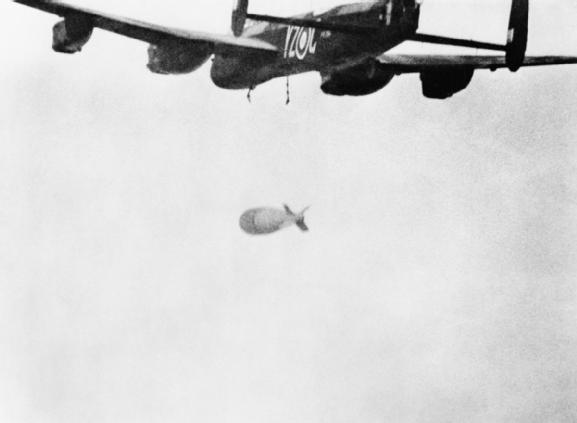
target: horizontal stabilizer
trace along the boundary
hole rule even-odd
[[[338,32],[357,34],[369,34],[377,32],[381,29],[374,26],[366,26],[347,24],[340,24],[334,23],[311,19],[283,17],[279,17],[267,15],[253,14],[248,13],[246,17],[251,20],[290,25],[308,28],[313,28],[322,30],[326,30]]]
[[[472,40],[468,40],[445,37],[433,35],[423,34],[415,34],[409,38],[409,40],[419,42],[455,46],[473,48],[479,49],[490,50],[505,51],[507,47],[503,45],[496,44],[476,41]]]

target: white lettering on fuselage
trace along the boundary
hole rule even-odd
[[[285,44],[284,54],[284,58],[295,58],[302,60],[309,54],[315,54],[317,46],[317,43],[314,39],[316,30],[313,28],[307,28],[292,26],[288,26]]]

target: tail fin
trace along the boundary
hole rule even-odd
[[[309,231],[309,229],[305,223],[304,220],[304,216],[303,218],[297,221],[296,224],[298,228],[302,230],[301,231],[305,232]]]
[[[243,33],[246,21],[248,8],[249,0],[236,0],[236,4],[232,12],[231,27],[234,36],[239,37]]]
[[[288,205],[284,204],[283,206],[286,213],[290,216],[294,216],[295,221],[294,219],[296,225],[303,231],[308,231],[309,229],[305,223],[304,220],[304,213],[311,207],[309,206],[308,206],[301,211],[300,213],[296,214],[290,209]]]
[[[304,220],[304,213],[311,207],[309,206],[308,206],[302,210],[297,216],[296,225],[303,231],[308,231],[309,229],[305,223]]]
[[[524,61],[528,38],[529,0],[512,0],[512,5],[509,24],[506,53],[506,62],[508,67],[511,71],[515,72],[522,66]]]

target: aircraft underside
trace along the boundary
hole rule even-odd
[[[529,0],[512,0],[511,11],[506,43],[497,44],[418,33],[421,1],[413,0],[379,0],[340,6],[320,15],[309,14],[286,18],[248,13],[248,0],[238,0],[232,16],[232,35],[225,35],[204,33],[162,26],[107,14],[56,0],[12,0],[25,5],[63,17],[53,28],[53,49],[59,53],[79,53],[92,36],[94,27],[149,43],[148,68],[153,72],[161,74],[186,74],[194,71],[212,58],[211,79],[219,87],[229,89],[250,89],[274,78],[314,71],[321,73],[321,88],[324,93],[332,95],[366,95],[382,89],[397,75],[408,73],[419,74],[424,96],[443,100],[466,88],[471,81],[476,70],[506,68],[516,72],[520,67],[577,63],[577,56],[548,56],[526,57],[529,9]],[[502,52],[500,56],[462,55],[402,55],[383,53],[405,41],[411,41],[464,47]],[[258,23],[246,27],[247,18]]]
[[[218,54],[214,56],[211,68],[211,79],[216,86],[226,89],[251,89],[259,85],[275,78],[297,74],[317,70],[315,66],[309,64],[288,68],[281,63],[275,60],[270,60],[266,62],[262,59],[248,60],[244,57],[240,56],[239,57],[223,56]]]

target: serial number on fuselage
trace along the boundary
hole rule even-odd
[[[306,28],[295,26],[288,26],[285,43],[284,56],[285,59],[289,59],[296,58],[303,61],[309,53],[313,55],[316,53],[318,41],[315,41],[316,29],[312,28]]]

